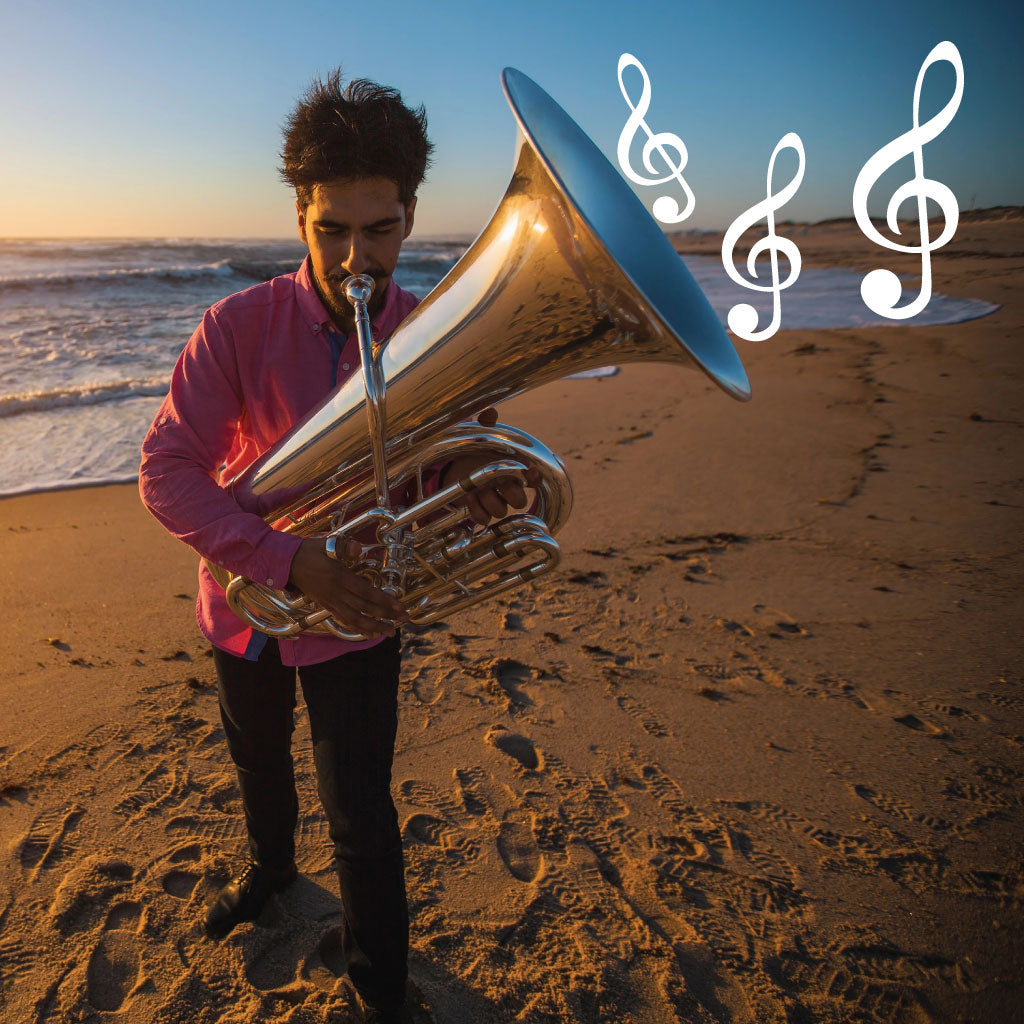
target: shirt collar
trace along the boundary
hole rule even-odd
[[[296,276],[296,286],[299,306],[305,318],[315,332],[326,330],[340,333],[322,302],[314,284],[311,257],[307,254]],[[393,324],[399,296],[399,289],[391,279],[386,290],[384,304],[371,320],[374,338],[381,337],[381,324]]]

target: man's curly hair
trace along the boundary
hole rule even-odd
[[[336,68],[324,82],[317,77],[285,123],[281,178],[294,188],[301,207],[309,206],[316,185],[342,179],[382,177],[396,182],[401,203],[409,205],[423,179],[433,147],[426,136],[427,120],[424,107],[412,111],[403,103],[399,91],[365,79],[357,79],[342,88],[340,68]]]

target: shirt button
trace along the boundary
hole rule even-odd
[[[342,364],[342,366],[343,370],[348,371],[350,368],[350,364],[346,362]]]
[[[313,325],[313,330],[315,333],[319,333],[321,328],[319,323]]]
[[[161,426],[162,425],[166,424],[167,420],[167,416],[163,416],[160,421]]]
[[[269,586],[273,586],[274,582],[273,578],[268,578],[265,583]]]

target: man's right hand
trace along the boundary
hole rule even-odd
[[[379,589],[351,569],[340,559],[357,557],[361,551],[360,545],[352,540],[338,544],[338,561],[326,554],[324,538],[305,538],[292,561],[289,584],[330,612],[342,626],[370,637],[394,634],[396,624],[410,619],[397,599]]]

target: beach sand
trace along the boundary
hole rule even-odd
[[[760,346],[738,342],[755,398],[737,404],[693,371],[635,364],[613,379],[558,382],[512,402],[501,413],[562,453],[575,482],[577,509],[562,534],[563,566],[539,585],[406,636],[395,780],[413,918],[411,976],[438,1024],[489,1022],[1006,1022],[1020,1019],[1024,722],[1022,607],[1024,221],[1019,210],[964,215],[956,238],[934,257],[935,291],[1001,303],[995,315],[955,325],[780,333]],[[11,1024],[117,1021],[127,1024],[309,1024],[357,1019],[339,967],[337,886],[311,768],[308,723],[300,703],[295,746],[301,805],[298,882],[219,945],[202,935],[204,907],[245,849],[238,795],[219,725],[212,662],[194,624],[195,555],[160,532],[128,485],[13,498],[0,502],[0,568],[5,582],[0,690],[0,1019]],[[808,264],[915,269],[867,243],[849,221],[791,230]],[[715,253],[719,240],[678,238],[680,248]]]

